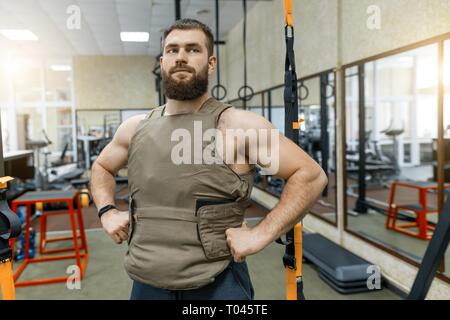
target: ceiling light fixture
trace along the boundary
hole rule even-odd
[[[149,40],[149,33],[147,32],[121,32],[120,35],[121,41],[124,42],[148,42]]]
[[[69,71],[71,70],[71,66],[67,65],[53,65],[49,68],[51,68],[51,70],[56,71]]]
[[[2,29],[0,32],[3,36],[10,40],[17,41],[36,41],[39,39],[38,38],[34,33],[29,30],[23,29]]]

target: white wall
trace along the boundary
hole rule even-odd
[[[248,83],[256,92],[282,83],[284,75],[284,60],[285,54],[283,1],[274,1],[270,2],[262,1],[254,6],[247,16],[247,61]],[[336,27],[337,23],[337,2],[333,0],[299,0],[294,2],[294,21],[296,28],[295,48],[298,72],[299,77],[308,75],[334,67],[336,63],[337,47]],[[226,53],[227,85],[230,100],[237,97],[237,91],[243,84],[243,57],[242,20],[230,31],[226,40]],[[314,57],[308,60],[304,57]]]

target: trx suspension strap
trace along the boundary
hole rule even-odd
[[[252,87],[247,85],[247,64],[246,42],[246,37],[247,15],[247,0],[243,0],[242,2],[243,6],[243,42],[244,64],[244,85],[238,89],[238,96],[243,102],[243,106],[245,110],[246,108],[246,102],[251,100],[252,99],[254,95],[254,91]]]
[[[10,177],[4,177],[4,167],[1,131],[1,124],[0,127],[0,287],[2,294],[2,300],[15,300],[15,292],[12,268],[12,251],[10,245],[10,240],[20,235],[21,231],[21,224],[17,215],[9,208],[6,197],[7,183],[13,179]]]
[[[285,66],[285,88],[284,93],[285,115],[285,136],[290,139],[296,144],[299,145],[299,127],[297,77],[295,64],[294,43],[294,31],[292,14],[293,14],[292,0],[284,0],[285,10],[285,20],[286,24],[285,29],[286,51]],[[304,300],[302,276],[302,225],[299,223],[291,230],[286,235],[286,242],[278,241],[286,246],[283,262],[286,272],[286,300]]]
[[[211,94],[215,99],[220,101],[224,99],[227,95],[227,91],[225,87],[221,85],[220,70],[220,60],[219,53],[220,43],[219,39],[220,35],[219,29],[220,25],[219,20],[219,0],[215,0],[215,16],[216,28],[215,33],[216,39],[215,44],[216,42],[216,47],[217,69],[217,83],[211,90]],[[224,92],[220,93],[221,89]]]

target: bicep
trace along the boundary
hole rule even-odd
[[[317,162],[313,159],[303,150],[293,142],[282,134],[266,119],[258,116],[258,120],[255,122],[260,130],[260,137],[257,149],[258,159],[257,164],[266,170],[269,174],[278,176],[282,178],[287,179],[299,170],[300,170],[313,176],[318,174],[321,172],[321,168]],[[261,132],[265,134],[261,137]]]
[[[128,148],[131,140],[134,134],[139,123],[144,117],[146,115],[139,115],[131,118],[122,123],[115,134],[113,139],[102,151],[96,161],[96,163],[112,174],[116,174],[119,170],[127,165],[128,159]]]
[[[112,174],[116,174],[120,169],[126,166],[128,159],[128,147],[125,145],[120,143],[117,139],[113,139],[102,151],[96,161],[96,164],[99,165]]]
[[[318,175],[322,170],[318,163],[312,158],[303,150],[293,142],[291,140],[280,134],[279,162],[279,172],[276,174],[282,178],[287,179],[300,169],[303,172],[307,175],[312,177]]]

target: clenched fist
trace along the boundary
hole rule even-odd
[[[129,220],[129,211],[119,211],[116,209],[112,209],[107,212],[101,216],[101,221],[103,228],[110,237],[118,244],[120,244],[128,239],[129,225],[130,221]]]
[[[248,228],[245,222],[244,222],[241,228],[231,228],[226,230],[226,235],[227,243],[230,249],[232,255],[235,262],[240,263],[245,261],[246,256],[254,254],[260,251],[265,248],[268,244],[268,242],[256,232],[255,228],[253,229]]]

